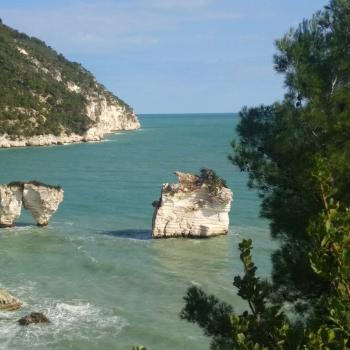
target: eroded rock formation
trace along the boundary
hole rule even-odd
[[[30,211],[38,226],[46,226],[48,223],[51,217],[57,210],[63,199],[64,193],[60,187],[47,185],[36,181],[31,181],[29,182],[14,182],[7,185],[0,185],[0,227],[10,227],[14,225],[16,219],[20,216],[21,212],[22,202],[24,208]]]
[[[5,185],[0,185],[0,227],[10,227],[14,225],[15,220],[19,217],[21,213],[22,201],[22,192],[21,188],[17,186]]]
[[[162,188],[161,195],[159,201],[154,202],[155,209],[152,227],[152,234],[153,238],[181,237],[207,237],[225,234],[228,232],[229,224],[229,213],[233,196],[231,190],[227,188],[225,182],[221,179],[211,170],[203,170],[200,176],[180,172],[176,172],[179,182],[175,184],[164,184]]]
[[[56,211],[60,203],[62,202],[64,193],[62,189],[58,187],[55,187],[42,184],[26,183],[23,189],[23,203],[24,207],[30,211],[33,217],[36,221],[38,226],[46,226],[48,223],[51,217]]]
[[[15,310],[21,307],[22,303],[16,298],[6,291],[7,290],[0,289],[0,311],[10,311]]]

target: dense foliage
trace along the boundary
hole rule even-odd
[[[283,309],[283,304],[271,302],[271,298],[273,286],[268,282],[256,276],[257,267],[253,263],[251,255],[252,244],[251,240],[243,240],[239,246],[241,253],[240,257],[244,267],[244,277],[235,276],[233,284],[237,289],[237,294],[247,303],[249,310],[237,315],[231,305],[219,301],[214,295],[208,295],[198,287],[189,288],[185,297],[186,304],[181,313],[182,318],[199,325],[207,336],[212,338],[211,349],[218,350],[232,349],[247,350],[257,350],[334,349],[338,350],[350,349],[350,209],[340,209],[340,204],[333,204],[327,203],[327,207],[317,219],[310,223],[309,232],[313,239],[313,249],[309,254],[309,262],[314,273],[320,275],[329,287],[329,293],[321,295],[317,303],[313,303],[313,309],[302,319],[291,320]]]
[[[245,273],[244,278],[236,277],[234,283],[239,295],[248,302],[250,310],[236,316],[232,308],[196,288],[191,288],[186,297],[186,304],[182,316],[190,321],[198,323],[213,340],[212,349],[350,349],[350,251],[349,247],[350,231],[350,100],[350,2],[346,0],[331,0],[329,5],[313,16],[312,20],[305,20],[276,43],[278,51],[274,59],[277,72],[284,74],[287,92],[283,101],[272,105],[243,109],[240,114],[241,120],[237,130],[240,138],[232,143],[234,153],[230,158],[233,163],[249,174],[249,186],[258,190],[262,200],[262,216],[270,220],[272,237],[280,240],[281,248],[273,254],[273,276],[271,284],[260,280],[255,276],[255,267],[250,258],[251,243],[245,240],[240,246]],[[284,312],[287,304],[289,312]],[[201,313],[202,308],[208,312]]]
[[[40,40],[17,31],[5,25],[0,20],[0,134],[7,134],[13,137],[47,134],[59,135],[63,131],[82,134],[90,127],[92,122],[86,114],[87,96],[99,97],[101,95],[122,105],[128,110],[131,110],[125,103],[105,90],[103,86],[97,83],[93,76],[79,64],[67,60]],[[80,92],[75,92],[68,89],[67,84],[74,84],[80,87]]]
[[[227,185],[225,180],[219,176],[218,176],[214,170],[206,168],[202,168],[200,171],[200,175],[198,177],[198,184],[200,185],[204,184],[207,186],[209,193],[215,196],[217,195],[219,190],[224,187],[227,188]]]
[[[214,295],[208,295],[199,288],[194,286],[189,289],[185,298],[186,304],[181,313],[181,317],[191,322],[197,323],[204,331],[206,335],[212,337],[212,341],[211,348],[219,350],[232,349],[281,349],[286,340],[289,328],[283,313],[279,313],[279,308],[275,306],[271,307],[267,306],[266,301],[269,295],[271,287],[268,282],[262,280],[256,276],[256,267],[252,261],[251,254],[252,244],[251,240],[244,240],[239,246],[241,253],[241,260],[244,266],[245,275],[242,277],[236,275],[233,284],[238,290],[238,295],[248,302],[249,311],[244,311],[241,315],[236,315],[233,311],[233,307],[223,302],[220,302]]]
[[[245,109],[241,113],[241,122],[238,128],[240,140],[233,143],[235,153],[232,157],[233,163],[249,173],[251,186],[258,188],[263,199],[262,215],[271,220],[271,229],[273,237],[281,239],[282,247],[274,256],[274,284],[281,294],[286,295],[292,300],[304,296],[317,298],[327,288],[312,271],[308,263],[308,253],[311,247],[311,239],[307,232],[307,228],[311,219],[318,215],[323,208],[323,200],[319,193],[319,182],[313,175],[318,166],[319,159],[326,159],[333,176],[334,200],[340,201],[346,206],[350,206],[350,172],[350,52],[350,2],[342,0],[331,1],[330,6],[317,14],[309,21],[304,21],[296,30],[292,30],[283,38],[276,43],[280,53],[275,56],[276,70],[284,74],[288,91],[283,102],[271,106]]]

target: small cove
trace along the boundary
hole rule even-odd
[[[62,186],[65,192],[65,200],[47,228],[37,228],[28,213],[23,213],[16,228],[0,229],[0,263],[2,267],[0,286],[7,289],[24,301],[24,308],[12,313],[0,313],[0,349],[28,349],[29,343],[31,349],[130,349],[132,345],[143,344],[150,350],[207,349],[209,342],[197,327],[179,319],[179,313],[183,304],[182,298],[188,286],[194,283],[232,303],[238,311],[244,307],[241,301],[232,291],[233,276],[241,271],[237,246],[243,236],[254,239],[254,256],[261,275],[268,276],[270,272],[270,255],[276,246],[269,235],[267,222],[259,218],[259,197],[246,187],[247,176],[231,165],[227,158],[238,117],[232,114],[184,115],[140,115],[141,131],[107,134],[105,142],[38,148],[0,149],[0,183],[32,179]],[[235,195],[230,216],[231,223],[229,235],[206,240],[188,240],[182,239],[150,240],[150,233],[153,210],[151,203],[159,197],[161,183],[175,181],[173,171],[197,172],[202,167],[214,168],[225,179]],[[23,330],[14,322],[27,311],[44,310],[53,321],[49,327],[29,327]]]

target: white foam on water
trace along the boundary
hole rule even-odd
[[[37,228],[38,227],[33,224],[27,224],[29,225],[17,226],[6,228],[0,229],[0,232],[7,233],[13,233],[27,231],[31,231],[37,229]]]
[[[192,239],[192,244],[198,244],[202,243],[202,240],[198,239]]]
[[[198,282],[193,280],[189,281],[191,282],[191,284],[197,287],[201,287],[201,284]]]
[[[95,257],[90,254],[88,254],[90,253],[81,247],[83,246],[76,246],[77,250],[81,252],[84,256],[88,258],[88,260],[91,260],[89,261],[95,264],[99,262],[98,261]]]
[[[74,222],[67,221],[62,223],[65,225],[73,226],[74,224]]]
[[[33,349],[37,347],[44,348],[50,344],[54,344],[59,342],[79,339],[94,339],[104,337],[110,334],[117,335],[127,324],[127,322],[115,314],[114,310],[100,308],[90,303],[79,301],[67,302],[46,300],[38,305],[31,305],[30,310],[27,306],[14,312],[0,313],[0,349],[14,349],[18,347],[23,348]],[[17,320],[33,310],[43,312],[50,320],[50,324],[44,324],[24,326],[18,325]]]
[[[187,336],[187,339],[195,341],[201,340],[203,339],[207,339],[203,336],[197,336],[189,335],[191,336]]]
[[[107,310],[103,310],[89,303],[78,302],[77,304],[60,302],[56,303],[54,302],[47,305],[47,315],[56,329],[56,332],[68,331],[74,327],[88,331],[92,328],[96,330],[102,330],[106,328],[110,329],[113,328],[115,332],[119,333],[122,328],[124,327],[125,323],[121,318],[113,314],[113,312]]]
[[[84,249],[83,245],[88,241],[94,242],[95,241],[95,237],[83,236],[74,237],[74,238],[70,236],[65,236],[65,239],[80,253],[84,256],[91,262],[95,264],[99,262],[97,258],[96,258],[85,249]]]

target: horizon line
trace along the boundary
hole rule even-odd
[[[208,114],[206,115],[213,114],[239,114],[239,112],[167,112],[163,113],[161,112],[158,112],[154,113],[136,113],[137,116],[148,115],[190,115],[188,114],[195,115],[199,115]]]

